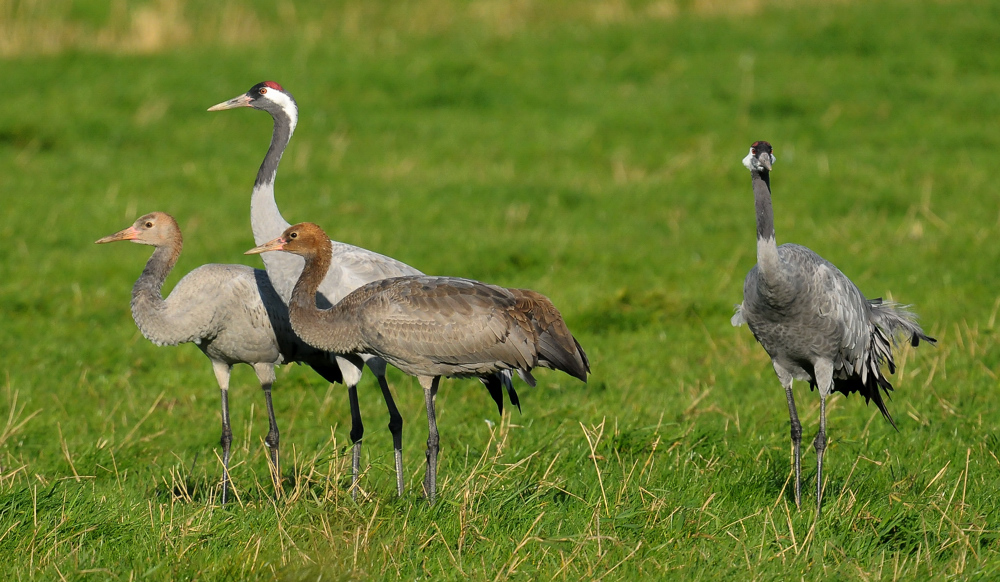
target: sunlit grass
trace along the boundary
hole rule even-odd
[[[178,0],[146,3],[0,2],[0,45],[7,89],[0,115],[0,241],[0,546],[4,579],[380,579],[990,579],[999,576],[996,382],[1000,202],[993,187],[1000,89],[999,8],[989,2],[445,2],[228,3],[217,7]],[[129,290],[149,254],[146,246],[96,247],[92,242],[154,209],[173,213],[185,234],[185,251],[167,285],[207,261],[250,263],[249,192],[272,127],[262,112],[204,110],[268,78],[293,91],[303,114],[277,179],[278,202],[287,219],[317,221],[336,238],[393,256],[426,271],[539,290],[553,299],[590,356],[595,373],[588,385],[542,370],[535,390],[518,384],[523,409],[500,416],[476,381],[445,381],[438,400],[442,448],[438,504],[429,508],[419,495],[426,433],[422,393],[415,382],[393,371],[389,378],[403,415],[407,494],[396,500],[387,414],[370,377],[360,387],[366,430],[361,501],[350,501],[347,394],[298,366],[281,368],[273,395],[282,434],[283,488],[276,500],[267,471],[263,402],[251,371],[237,368],[232,383],[235,503],[219,506],[219,401],[209,364],[195,347],[155,348],[137,332],[128,312]],[[740,159],[756,138],[775,143],[774,202],[778,241],[806,244],[839,266],[868,294],[912,304],[939,347],[902,350],[890,408],[901,430],[896,432],[859,398],[831,398],[823,519],[814,520],[815,455],[804,450],[804,508],[796,511],[791,494],[787,408],[767,358],[748,331],[728,324],[754,256],[753,195]],[[817,429],[818,399],[799,384],[798,402],[808,443]]]

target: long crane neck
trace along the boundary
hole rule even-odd
[[[289,303],[289,314],[293,330],[308,344],[321,350],[343,354],[356,353],[364,349],[356,320],[356,312],[351,309],[353,302],[350,297],[326,310],[319,309],[316,303],[317,291],[331,263],[331,250],[329,245],[323,245],[319,253],[306,257],[303,271],[295,285]]]
[[[182,241],[178,239],[170,244],[156,247],[141,275],[132,288],[131,309],[134,321],[144,337],[159,345],[177,343],[170,332],[172,327],[167,319],[169,315],[166,302],[162,296],[162,286],[178,259],[182,246]]]
[[[293,134],[297,121],[297,112],[293,109],[290,114],[283,109],[271,113],[274,123],[270,145],[258,171],[255,182],[251,202],[251,213],[252,227],[256,243],[261,244],[278,236],[289,225],[282,216],[277,206],[274,193],[274,183],[281,158]]]
[[[751,171],[755,202],[757,230],[757,261],[765,280],[774,280],[780,273],[780,264],[775,237],[769,177],[769,171],[756,169]]]
[[[273,132],[269,148],[258,171],[253,190],[251,201],[251,223],[255,244],[262,244],[279,236],[290,225],[283,217],[277,205],[275,198],[274,184],[278,167],[283,153],[290,141],[297,123],[297,109],[293,103],[288,109],[269,110],[274,122]],[[300,257],[287,253],[265,253],[262,257],[269,276],[274,287],[283,301],[288,302],[295,281],[302,268],[303,262]]]

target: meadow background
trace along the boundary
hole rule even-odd
[[[1000,141],[1000,4],[989,1],[552,0],[300,1],[262,2],[0,0],[0,199],[0,574],[5,580],[356,579],[987,580],[1000,578],[1000,413],[997,406],[1000,202],[994,185]],[[336,239],[388,254],[426,271],[539,290],[552,298],[590,356],[594,374],[588,384],[542,370],[535,390],[518,383],[523,409],[499,415],[476,381],[444,381],[438,401],[442,446],[438,504],[429,508],[420,496],[426,423],[417,382],[394,372],[389,378],[404,418],[407,495],[395,499],[386,412],[369,375],[359,387],[366,426],[362,499],[349,497],[349,413],[345,391],[297,365],[280,369],[274,395],[283,448],[283,492],[276,502],[267,474],[263,401],[249,367],[236,368],[231,385],[236,503],[219,506],[219,395],[208,363],[193,345],[156,349],[137,332],[128,309],[130,289],[149,254],[147,246],[92,244],[153,209],[174,213],[185,232],[185,250],[166,288],[200,263],[229,261],[258,266],[248,222],[250,187],[270,137],[271,121],[262,111],[204,111],[264,80],[276,80],[296,95],[302,116],[275,185],[279,206],[289,221],[315,220]],[[899,433],[859,398],[831,398],[824,516],[814,518],[815,454],[804,447],[803,510],[796,511],[790,491],[788,419],[783,393],[760,346],[728,322],[755,254],[752,192],[741,158],[758,138],[773,142],[778,160],[772,179],[778,240],[806,244],[839,266],[868,294],[913,304],[939,347],[902,350],[891,408]],[[818,397],[796,383],[805,444],[817,429]]]

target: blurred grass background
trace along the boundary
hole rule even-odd
[[[990,179],[998,152],[1000,4],[984,1],[471,1],[218,3],[0,0],[0,57],[6,88],[0,114],[0,315],[0,545],[5,579],[228,579],[501,578],[853,579],[946,578],[989,579],[998,576],[997,277],[1000,202]],[[269,78],[295,94],[302,115],[275,186],[286,219],[318,221],[334,238],[393,256],[425,271],[539,290],[552,298],[591,357],[595,375],[585,387],[560,374],[540,373],[537,390],[519,384],[524,411],[500,418],[475,381],[445,381],[439,400],[442,458],[439,505],[428,509],[418,496],[426,428],[420,387],[398,373],[389,377],[404,417],[408,495],[393,498],[391,446],[383,404],[370,377],[362,382],[366,498],[356,506],[345,492],[348,408],[344,391],[295,366],[281,369],[274,398],[282,434],[285,492],[274,504],[262,444],[267,422],[251,371],[237,368],[232,384],[237,504],[217,505],[219,402],[209,365],[195,347],[155,348],[137,332],[128,312],[129,290],[148,255],[146,247],[93,247],[92,241],[155,209],[175,214],[185,234],[185,250],[169,283],[207,261],[261,265],[250,256],[249,193],[272,126],[261,112],[206,113],[205,109]],[[728,321],[755,258],[752,193],[741,159],[757,138],[773,142],[778,160],[772,180],[778,241],[804,243],[839,266],[868,294],[913,304],[940,347],[903,352],[891,409],[901,429],[896,433],[859,399],[832,398],[824,519],[795,509],[785,484],[789,471],[787,410],[767,358],[746,329],[732,329]],[[816,431],[818,400],[799,384],[798,399],[807,441]],[[803,506],[811,508],[815,456],[806,449]]]

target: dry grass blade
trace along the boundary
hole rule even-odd
[[[199,3],[185,0],[0,0],[0,54],[9,88],[0,118],[0,175],[4,175],[0,275],[0,345],[8,387],[0,383],[0,536],[5,580],[117,577],[121,579],[468,580],[919,580],[984,578],[1000,569],[995,515],[1000,515],[1000,409],[992,403],[1000,371],[996,239],[1000,228],[993,176],[1000,37],[996,3],[923,0],[551,0],[292,1]],[[220,506],[219,405],[198,346],[157,349],[137,332],[125,305],[148,248],[96,251],[89,242],[150,210],[169,210],[191,225],[171,288],[198,264],[240,262],[252,236],[247,226],[253,183],[272,125],[260,110],[210,114],[203,110],[268,78],[293,92],[302,111],[277,183],[277,203],[289,220],[318,220],[344,240],[437,272],[532,288],[549,295],[588,354],[594,371],[587,385],[546,369],[500,419],[475,381],[456,382],[440,394],[442,498],[430,508],[419,495],[425,468],[425,401],[413,381],[391,369],[389,380],[402,418],[406,492],[396,497],[391,437],[378,384],[367,372],[358,389],[366,427],[364,501],[351,501],[349,411],[343,387],[325,382],[305,366],[281,366],[273,397],[282,440],[280,500],[268,478],[262,401],[250,368],[233,371],[231,502]],[[747,330],[729,325],[744,276],[755,262],[752,192],[740,160],[757,137],[779,142],[774,188],[779,242],[804,243],[838,265],[867,293],[911,303],[939,347],[902,350],[892,382],[899,433],[859,396],[830,399],[829,480],[823,520],[814,519],[815,452],[805,446],[807,493],[801,510],[792,509],[787,412],[766,353]],[[807,428],[818,420],[818,399],[810,397],[799,412]]]
[[[590,457],[593,461],[601,492],[605,513],[609,513],[610,511],[600,468],[598,461],[598,456],[596,453],[596,448],[603,435],[605,426],[606,419],[602,419],[601,423],[589,430],[580,422],[580,426],[584,434],[590,449]]]
[[[161,392],[155,399],[143,417],[137,422],[134,425],[114,450],[116,454],[121,451],[131,440],[137,431],[142,425],[152,414],[163,399],[165,395],[165,392]]]
[[[519,553],[529,541],[539,541],[538,538],[532,536],[534,530],[546,513],[542,512],[535,519],[529,527],[520,541],[511,553],[511,555],[506,564],[498,570],[497,575],[493,578],[495,582],[514,573],[516,567],[526,559],[526,556],[520,556]]]
[[[19,433],[29,421],[42,412],[42,409],[38,409],[31,413],[27,416],[22,418],[24,411],[23,404],[19,409],[17,405],[19,393],[19,391],[10,392],[10,381],[8,376],[7,385],[7,390],[10,403],[6,422],[0,432],[0,447],[4,446],[10,438]]]

